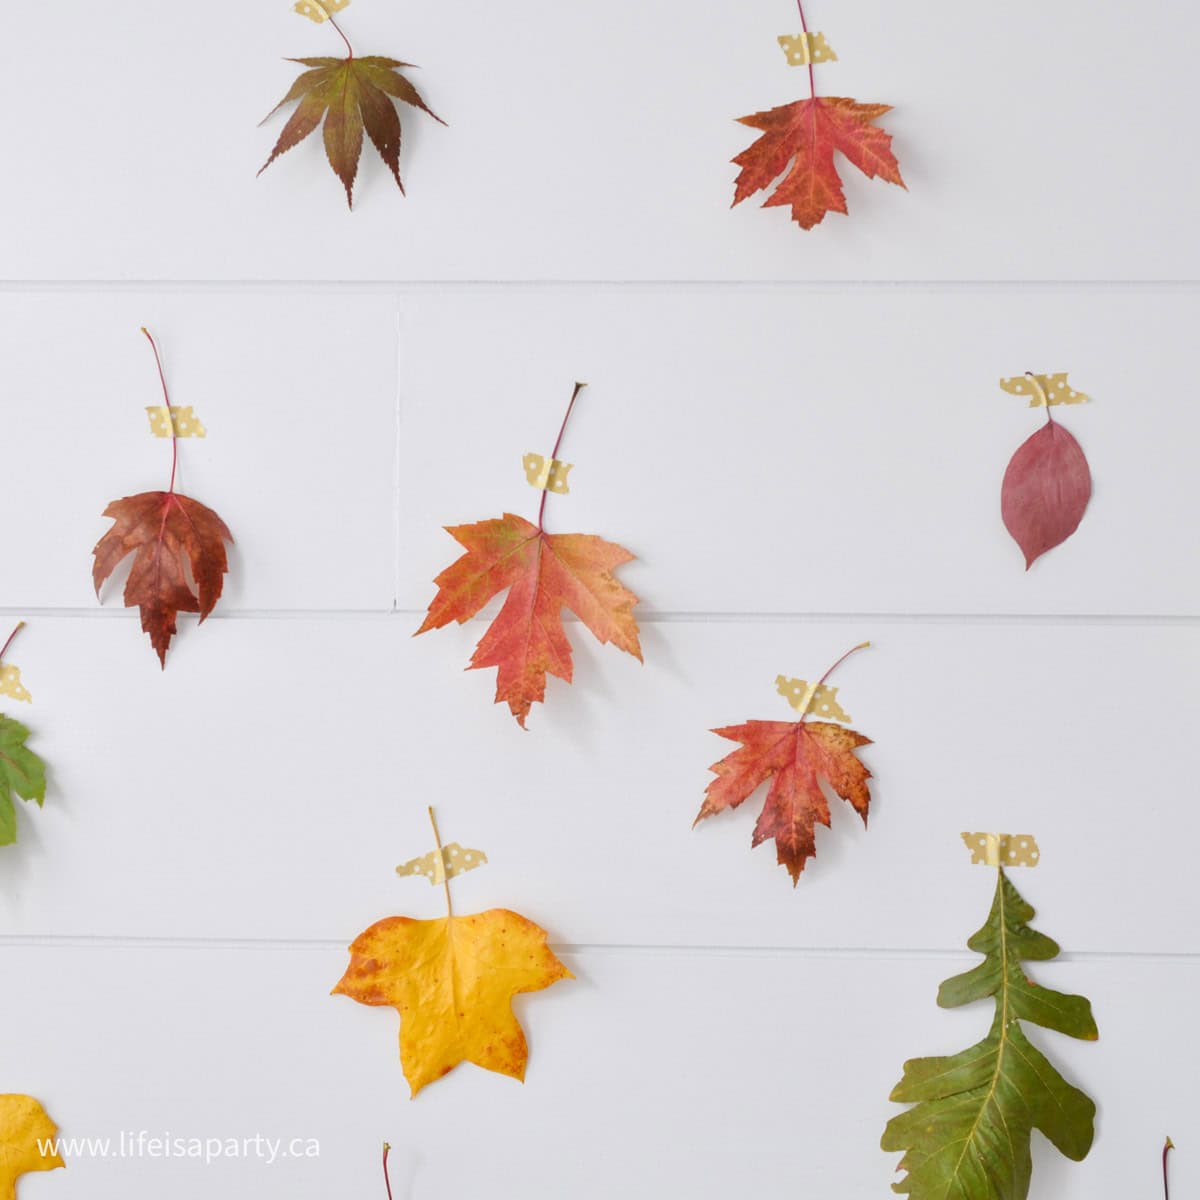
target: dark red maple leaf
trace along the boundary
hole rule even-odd
[[[173,456],[169,490],[141,493],[111,502],[102,514],[115,522],[94,548],[93,580],[97,594],[120,561],[132,553],[134,557],[124,591],[124,605],[139,608],[142,629],[148,634],[163,667],[170,642],[177,630],[176,617],[179,612],[197,612],[202,622],[213,609],[222,592],[228,561],[224,543],[233,541],[231,533],[217,514],[202,504],[175,491],[178,443],[173,435]],[[142,329],[154,351],[169,421],[172,408],[156,343],[147,330]]]
[[[234,540],[223,521],[203,504],[177,493],[156,491],[134,495],[109,503],[103,514],[116,522],[94,548],[93,579],[97,593],[116,565],[130,553],[135,555],[124,590],[124,605],[139,608],[142,629],[148,634],[164,668],[167,649],[177,629],[176,617],[179,612],[199,612],[201,622],[210,614],[220,596],[228,565],[224,542]],[[188,583],[187,569],[196,583],[195,591]]]
[[[892,109],[888,104],[863,104],[845,97],[814,97],[738,119],[741,123],[762,131],[762,136],[732,161],[742,168],[736,182],[734,206],[784,176],[763,206],[790,206],[793,219],[805,229],[812,229],[829,211],[847,213],[845,197],[833,157],[838,151],[863,173],[906,188],[891,146],[891,136],[873,123]]]

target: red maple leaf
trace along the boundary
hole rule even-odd
[[[830,811],[820,783],[823,779],[839,797],[849,802],[867,825],[870,796],[868,784],[872,772],[854,755],[856,749],[872,741],[855,731],[827,721],[807,721],[807,711],[796,721],[752,721],[711,731],[743,745],[709,768],[718,777],[710,782],[694,824],[717,813],[740,806],[764,781],[771,780],[764,805],[753,832],[752,847],[774,838],[778,862],[787,868],[795,887],[808,859],[815,855],[815,824],[830,825]]]
[[[164,668],[167,649],[177,629],[176,617],[179,612],[198,612],[203,622],[219,599],[228,565],[224,542],[234,539],[218,515],[202,504],[178,493],[155,491],[135,495],[111,502],[102,515],[113,518],[115,523],[94,548],[93,579],[97,593],[116,565],[130,553],[135,555],[124,590],[124,605],[139,608],[142,629],[148,634]],[[185,573],[189,569],[196,586],[194,592]]]
[[[111,502],[102,514],[115,522],[94,548],[93,580],[98,597],[102,585],[126,555],[135,554],[123,594],[126,607],[139,607],[142,628],[149,636],[164,669],[167,650],[177,628],[176,619],[178,612],[198,612],[202,622],[212,611],[221,594],[228,561],[224,543],[234,541],[222,519],[205,505],[174,491],[179,444],[173,435],[173,458],[169,490],[141,493]],[[146,329],[141,330],[153,346],[169,420],[171,407],[157,347]]]
[[[454,622],[463,623],[479,612],[493,596],[507,589],[506,600],[471,657],[470,669],[498,667],[496,702],[506,702],[522,727],[533,703],[543,701],[547,673],[571,682],[573,655],[561,621],[561,608],[569,608],[602,643],[610,643],[642,660],[637,625],[631,610],[638,598],[615,579],[612,570],[635,557],[622,547],[590,534],[551,535],[519,516],[507,513],[501,518],[446,529],[468,551],[434,580],[439,589],[417,634]]]
[[[891,136],[872,123],[892,109],[888,104],[863,104],[845,97],[814,97],[738,119],[741,123],[763,131],[757,141],[731,161],[742,168],[736,182],[734,206],[784,176],[763,207],[790,206],[793,218],[803,229],[810,229],[822,221],[828,211],[847,213],[842,183],[833,159],[837,150],[863,173],[906,188],[891,146]]]
[[[537,526],[515,514],[446,529],[467,552],[436,577],[437,593],[417,634],[473,618],[496,594],[508,590],[503,605],[476,648],[468,669],[497,667],[496,703],[506,702],[522,728],[533,703],[543,701],[548,673],[570,683],[573,672],[571,647],[562,625],[562,608],[571,610],[603,644],[610,642],[642,661],[637,624],[632,611],[639,598],[616,580],[614,570],[635,557],[622,547],[589,534],[547,534],[542,528],[548,491],[543,490]],[[556,459],[568,421],[583,384],[576,385],[551,457]]]

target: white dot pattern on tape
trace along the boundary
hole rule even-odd
[[[195,414],[192,406],[174,406],[169,410],[164,406],[147,406],[146,410],[149,419],[151,432],[157,437],[164,438],[174,436],[180,438],[206,438],[206,428]]]
[[[837,55],[828,43],[824,34],[811,32],[792,35],[780,35],[777,40],[786,55],[789,65],[800,66],[837,60]]]
[[[1091,398],[1086,394],[1069,387],[1067,372],[1047,375],[1021,376],[1002,378],[1000,384],[1001,388],[1010,394],[1030,397],[1029,407],[1053,406],[1064,404],[1078,404],[1086,402]]]
[[[807,712],[830,720],[849,723],[852,719],[837,702],[837,688],[823,685],[811,685],[803,680],[794,679],[779,675],[776,679],[777,692],[786,698],[791,706],[802,714]]]
[[[459,843],[451,843],[444,847],[441,856],[436,849],[418,858],[413,859],[396,868],[397,874],[403,876],[424,876],[432,884],[440,884],[445,879],[454,877],[483,865],[489,860],[482,850],[463,848]]]
[[[541,490],[548,490],[557,494],[565,494],[569,493],[568,476],[573,464],[565,463],[555,459],[546,459],[540,454],[528,453],[523,456],[523,464],[528,484]]]
[[[20,702],[31,703],[32,697],[28,690],[22,685],[19,668],[11,664],[0,664],[0,695],[6,695]]]
[[[970,852],[972,864],[995,866],[1018,866],[1035,867],[1040,859],[1040,850],[1033,835],[965,832],[960,836]]]

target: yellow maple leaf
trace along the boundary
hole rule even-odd
[[[334,991],[368,1005],[396,1007],[400,1015],[400,1059],[413,1096],[464,1061],[523,1081],[528,1054],[526,1039],[510,1005],[514,995],[543,989],[561,979],[574,977],[548,947],[546,931],[519,914],[502,908],[474,914],[423,921],[401,916],[382,919],[361,934],[350,947],[351,962]]]
[[[450,879],[488,861],[481,850],[463,850],[456,842],[444,848],[432,805],[428,813],[436,845],[435,852],[397,867],[400,875],[424,875],[444,886],[447,917],[428,921],[401,916],[382,919],[358,936],[350,947],[351,960],[345,974],[333,990],[367,1005],[395,1007],[401,1016],[400,1059],[412,1096],[465,1061],[523,1081],[528,1055],[527,1041],[512,1009],[512,996],[545,988],[572,974],[549,949],[546,931],[520,914],[500,908],[457,918],[453,910]]]
[[[26,1173],[66,1167],[58,1153],[42,1153],[38,1140],[44,1144],[56,1138],[58,1130],[39,1102],[31,1096],[16,1094],[0,1095],[0,1200],[16,1200],[16,1178]]]

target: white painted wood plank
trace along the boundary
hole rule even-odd
[[[754,6],[612,0],[600,22],[585,8],[535,0],[503,8],[481,3],[357,4],[344,21],[360,52],[390,54],[420,63],[419,84],[450,128],[407,114],[402,166],[410,195],[402,199],[370,147],[364,155],[357,213],[351,216],[315,138],[255,178],[283,122],[256,127],[298,71],[281,56],[339,53],[337,36],[291,15],[285,3],[240,9],[235,29],[204,6],[161,7],[146,0],[63,0],[13,11],[8,85],[14,95],[39,95],[36,118],[13,124],[8,150],[21,179],[0,198],[0,224],[9,232],[1,269],[8,278],[639,278],[1004,278],[1197,278],[1200,244],[1185,236],[1200,176],[1167,114],[1189,109],[1196,17],[1186,6],[1144,5],[1134,19],[1114,0],[1015,1],[998,14],[938,0],[914,15],[882,0],[809,6],[813,25],[826,31],[841,60],[818,70],[821,92],[895,105],[887,120],[910,192],[866,180],[844,164],[850,214],[805,235],[779,210],[759,211],[752,200],[730,213],[735,168],[729,162],[754,136],[734,118],[806,96],[806,72],[786,67],[775,36],[796,30],[794,6],[779,0]],[[42,73],[47,55],[69,87],[46,89]]]
[[[1031,902],[1051,913],[1056,934],[1070,951],[1200,951],[1192,894],[1191,718],[1196,710],[1200,635],[1189,627],[1064,623],[914,625],[887,621],[656,623],[646,628],[646,667],[569,629],[578,662],[574,687],[552,681],[525,734],[493,699],[494,672],[463,672],[482,623],[412,639],[409,619],[219,620],[185,631],[164,674],[132,619],[37,619],[12,651],[36,703],[3,706],[26,722],[52,773],[46,808],[20,811],[20,843],[0,853],[0,934],[315,939],[344,943],[385,914],[438,915],[441,895],[420,880],[396,880],[393,866],[432,847],[425,806],[438,805],[444,837],[486,850],[491,865],[454,881],[461,910],[507,905],[552,928],[557,941],[578,944],[961,948],[991,887],[988,871],[970,866],[957,834],[974,829],[1036,834],[1045,865],[1021,876]],[[708,730],[750,719],[788,719],[792,712],[775,692],[775,675],[813,676],[863,637],[876,642],[839,671],[840,699],[872,744],[861,755],[877,778],[869,831],[841,801],[795,891],[770,846],[749,848],[759,799],[691,830],[714,761],[735,747]]]
[[[949,1014],[934,1006],[937,982],[970,959],[858,959],[736,954],[601,952],[564,957],[579,978],[517,1002],[532,1048],[526,1085],[464,1065],[410,1103],[396,1054],[397,1015],[327,995],[344,966],[344,955],[327,949],[7,948],[6,1016],[21,1034],[8,1049],[4,1086],[36,1093],[68,1136],[119,1139],[121,1131],[180,1137],[319,1139],[321,1156],[277,1161],[73,1158],[65,1171],[22,1181],[23,1199],[119,1194],[130,1199],[215,1192],[234,1200],[267,1194],[317,1200],[333,1195],[380,1196],[379,1143],[390,1140],[396,1194],[418,1200],[450,1200],[485,1194],[589,1197],[835,1194],[856,1199],[885,1194],[897,1157],[878,1150],[885,1120],[901,1109],[886,1098],[907,1056],[956,1052],[983,1033],[990,1015],[985,1003]],[[1195,1125],[1197,1110],[1187,1052],[1200,976],[1196,962],[1113,960],[1040,965],[1038,979],[1092,999],[1102,1037],[1084,1045],[1042,1030],[1032,1035],[1069,1077],[1098,1100],[1099,1138],[1084,1164],[1068,1164],[1035,1134],[1034,1196],[1074,1200],[1155,1194],[1156,1157],[1165,1132]],[[1200,1178],[1192,1156],[1178,1153],[1174,1187],[1186,1196]]]
[[[575,464],[569,496],[550,499],[547,528],[593,532],[627,546],[640,559],[621,572],[649,610],[694,613],[731,612],[1196,613],[1200,581],[1194,557],[1180,555],[1180,531],[1200,524],[1200,498],[1185,394],[1193,371],[1189,341],[1178,330],[1200,320],[1200,293],[1189,290],[985,289],[568,289],[514,293],[487,289],[415,295],[403,306],[400,606],[422,611],[435,593],[430,581],[458,551],[440,528],[514,511],[535,517],[538,496],[525,482],[520,459],[527,450],[549,454],[574,379],[589,382],[564,441],[562,457]],[[1078,532],[1027,571],[1000,518],[1000,485],[1010,456],[1045,420],[1023,400],[1000,391],[998,379],[1027,370],[1068,372],[1094,402],[1057,410],[1090,459],[1095,494]]]
[[[6,524],[5,605],[94,607],[91,549],[112,523],[100,515],[111,499],[168,487],[171,443],[152,437],[144,408],[162,403],[153,356],[138,327],[148,325],[160,343],[173,404],[192,405],[207,429],[207,438],[181,440],[178,489],[216,510],[236,538],[220,609],[390,608],[393,592],[396,312],[389,297],[220,292],[200,295],[167,292],[0,295],[0,358],[4,373],[5,444],[2,487],[5,504],[23,516]],[[119,607],[125,572],[122,567],[104,589],[105,604]]]

